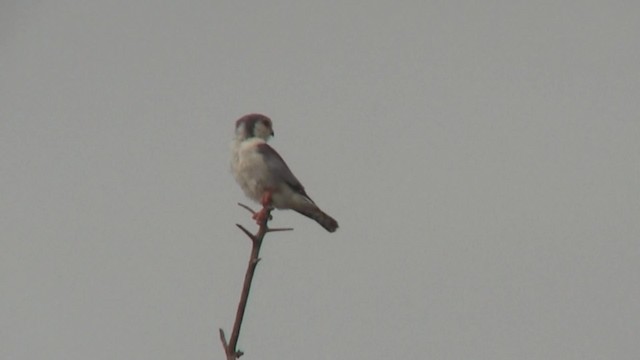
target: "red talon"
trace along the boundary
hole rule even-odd
[[[265,220],[267,213],[267,208],[265,208],[263,207],[260,211],[256,212],[252,217],[255,221],[256,219],[256,223],[260,225]]]

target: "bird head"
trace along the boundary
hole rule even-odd
[[[274,133],[271,120],[266,116],[261,114],[253,113],[254,114],[249,114],[242,117],[236,121],[236,126],[235,133],[237,139],[244,140],[252,138],[259,138],[267,141]]]

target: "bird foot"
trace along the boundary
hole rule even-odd
[[[257,221],[255,222],[259,225],[265,221],[266,220],[264,219],[271,220],[271,215],[268,216],[268,219],[267,219],[267,215],[269,208],[267,207],[263,207],[261,210],[253,214],[252,218]]]
[[[256,212],[252,217],[256,222],[256,223],[260,225],[262,223],[266,220],[271,220],[271,215],[267,213],[272,209],[271,205],[272,199],[272,192],[268,190],[263,193],[263,195],[261,199],[261,203],[263,207],[260,211]]]

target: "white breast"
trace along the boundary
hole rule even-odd
[[[232,145],[232,171],[235,178],[247,197],[255,201],[259,202],[264,191],[264,187],[269,183],[269,172],[263,157],[257,150],[258,145],[266,142],[258,138],[253,138],[242,141],[235,141]]]

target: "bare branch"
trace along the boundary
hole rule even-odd
[[[237,345],[241,327],[256,267],[260,260],[259,255],[260,250],[264,237],[268,232],[285,231],[294,230],[291,228],[279,228],[269,229],[267,224],[271,217],[272,208],[266,206],[258,213],[246,205],[238,203],[238,205],[246,209],[253,214],[254,219],[256,219],[259,228],[256,234],[252,234],[240,224],[235,225],[248,236],[252,241],[252,248],[246,271],[244,282],[231,336],[227,344],[223,329],[220,329],[220,337],[226,354],[227,360],[235,360],[244,354],[242,351],[237,350]],[[258,214],[263,215],[265,216],[258,216]]]

